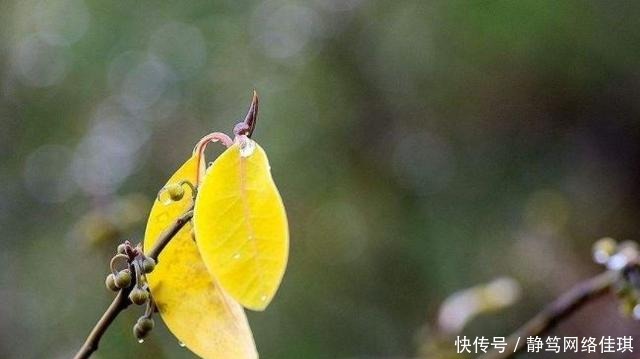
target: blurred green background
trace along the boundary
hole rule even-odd
[[[103,284],[112,250],[123,239],[141,240],[147,213],[158,189],[189,154],[198,139],[212,130],[229,132],[245,113],[254,87],[260,95],[260,116],[254,137],[268,151],[274,176],[285,202],[291,226],[291,257],[284,283],[268,311],[248,314],[262,358],[381,358],[416,357],[433,332],[440,303],[453,292],[503,276],[513,277],[522,286],[522,298],[506,310],[472,320],[463,333],[469,336],[505,335],[574,283],[601,270],[590,259],[590,245],[601,236],[638,239],[640,145],[640,1],[376,1],[366,0],[264,1],[188,1],[0,0],[0,358],[69,358],[76,351],[112,297]],[[96,358],[193,358],[160,324],[143,346],[135,342],[130,330],[140,311],[130,310],[108,330]],[[629,335],[640,330],[639,324],[618,315],[615,302],[610,296],[583,309],[552,333],[561,336]]]

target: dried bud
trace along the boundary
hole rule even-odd
[[[117,285],[116,286],[115,278],[114,274],[109,274],[106,278],[105,283],[106,287],[110,290],[114,291],[118,291],[119,289]]]
[[[124,269],[117,273],[117,274],[114,279],[115,285],[119,288],[127,288],[131,283],[132,278],[130,269]]]
[[[129,293],[129,298],[134,304],[141,305],[146,303],[149,297],[149,295],[147,291],[136,287]]]
[[[150,273],[154,270],[156,263],[154,259],[146,256],[142,262],[142,269],[144,272],[145,273]]]

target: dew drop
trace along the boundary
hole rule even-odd
[[[265,302],[267,300],[267,296],[266,295],[262,295],[260,299],[261,299],[262,302]]]
[[[138,339],[138,343],[142,344],[143,342],[144,344],[144,339]]]
[[[186,347],[186,344],[182,342],[179,342],[178,345],[183,348]]]
[[[254,141],[248,138],[244,141],[241,141],[240,149],[240,153],[241,157],[248,157],[252,155],[255,150],[256,145]]]
[[[241,256],[240,253],[235,253],[232,258],[237,260],[240,259]]]

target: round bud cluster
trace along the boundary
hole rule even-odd
[[[604,265],[611,270],[620,270],[631,264],[638,262],[640,259],[640,250],[637,243],[632,241],[624,241],[619,243],[612,238],[606,237],[595,242],[592,249],[593,258],[596,263]]]
[[[107,276],[105,280],[105,284],[107,288],[113,291],[124,290],[124,294],[128,293],[128,298],[133,304],[140,305],[146,304],[146,310],[144,315],[138,319],[137,323],[133,326],[133,334],[141,344],[154,326],[154,322],[151,316],[155,307],[148,290],[147,280],[146,275],[152,272],[156,266],[156,262],[153,258],[145,256],[141,245],[133,246],[128,240],[117,247],[117,253],[111,260],[110,265],[112,273]],[[184,193],[180,184],[175,187],[169,187],[168,194],[175,200],[180,199]],[[116,269],[116,262],[127,267],[120,270]]]
[[[133,258],[139,254],[140,254],[140,248],[141,247],[137,246],[134,247],[129,240],[126,240],[125,242],[118,245],[116,251],[116,255],[125,255],[129,257],[129,258]]]
[[[153,319],[146,316],[141,316],[138,320],[134,326],[133,331],[134,335],[138,341],[142,343],[144,339],[153,328],[154,328],[155,324]]]
[[[640,319],[640,249],[637,243],[632,241],[625,241],[619,242],[609,237],[596,241],[593,246],[593,257],[596,262],[605,266],[610,270],[619,273],[619,278],[615,284],[614,289],[620,301],[619,306],[620,311],[625,315],[631,316],[636,319]]]

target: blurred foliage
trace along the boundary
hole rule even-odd
[[[291,227],[291,261],[281,289],[268,312],[249,315],[262,358],[341,358],[407,356],[417,353],[420,326],[436,319],[438,304],[454,291],[504,275],[513,276],[523,286],[524,300],[502,313],[470,323],[467,335],[505,335],[535,312],[537,308],[575,282],[599,270],[590,262],[589,245],[598,237],[634,238],[638,234],[640,137],[638,96],[640,92],[640,3],[633,1],[377,1],[357,0],[271,1],[109,2],[90,0],[0,1],[0,227],[0,358],[67,358],[76,350],[111,298],[103,283],[110,251],[85,245],[76,238],[78,222],[94,213],[110,213],[109,207],[136,192],[148,197],[111,241],[142,238],[144,218],[158,189],[203,135],[214,130],[229,131],[244,113],[253,87],[261,96],[260,120],[254,136],[270,154],[272,170],[288,210]],[[190,358],[166,331],[160,328],[141,346],[129,334],[138,312],[119,317],[105,338],[97,358]],[[610,320],[616,313],[615,302],[592,305],[556,330],[557,336],[616,335],[639,329],[630,319]]]

